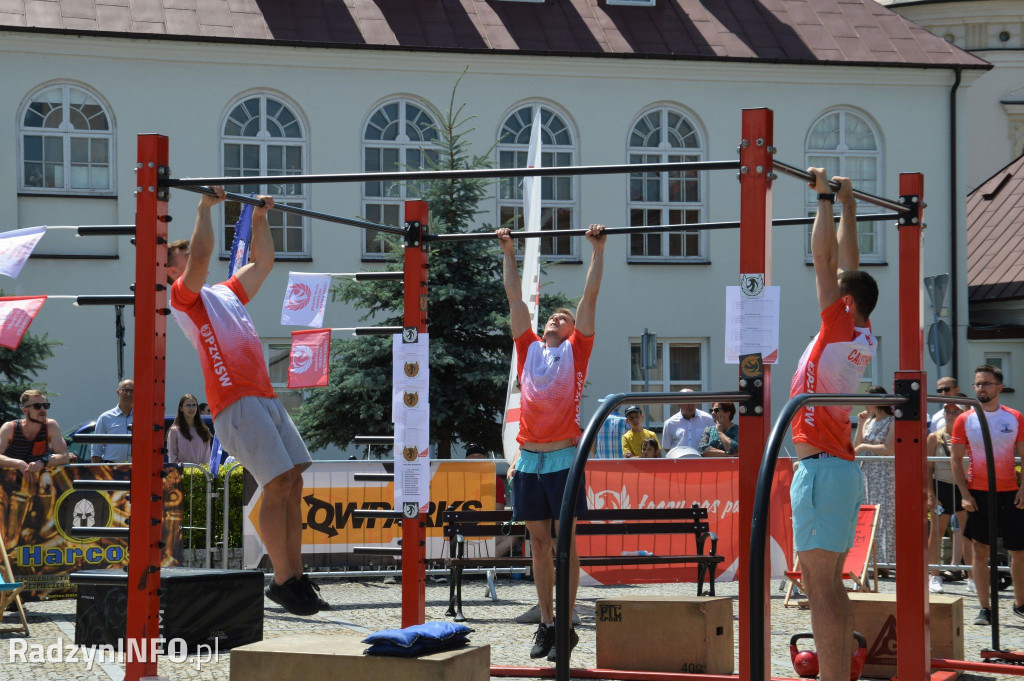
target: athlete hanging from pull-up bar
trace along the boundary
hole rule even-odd
[[[215,246],[210,210],[225,199],[223,187],[213,187],[214,194],[201,196],[191,241],[175,241],[168,246],[167,274],[171,289],[171,304],[175,319],[199,354],[215,428],[224,448],[241,461],[263,489],[259,521],[260,533],[274,568],[274,575],[265,595],[294,615],[311,615],[330,606],[317,594],[318,588],[303,572],[301,553],[301,523],[302,471],[311,464],[311,458],[297,430],[271,386],[259,336],[244,306],[255,295],[274,265],[274,247],[265,213],[274,206],[270,196],[259,196],[265,205],[253,208],[250,261],[227,280],[211,287],[206,285],[210,259]]]
[[[863,477],[851,446],[850,406],[802,406],[791,423],[798,464],[791,487],[794,539],[811,611],[811,621],[822,681],[845,681],[849,680],[853,641],[852,609],[842,580],[845,556],[853,544],[857,518],[863,495]],[[791,397],[803,393],[856,393],[867,365],[876,352],[877,342],[871,332],[869,318],[878,298],[878,286],[870,274],[860,271],[855,199],[849,178],[833,177],[840,189],[834,194],[822,168],[808,168],[815,180],[810,186],[818,195],[818,207],[812,233],[811,246],[821,318],[821,329],[802,354],[791,387]],[[838,198],[843,206],[837,235],[834,225],[833,202]]]

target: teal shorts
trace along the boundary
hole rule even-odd
[[[790,488],[793,517],[794,543],[797,551],[820,549],[841,553],[848,551],[853,545],[859,512],[864,496],[864,482],[860,467],[856,462],[834,457],[814,459],[804,459],[799,463]]]

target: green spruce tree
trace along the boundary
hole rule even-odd
[[[454,442],[478,442],[500,457],[501,453],[501,424],[505,402],[512,345],[509,329],[508,304],[501,279],[501,254],[495,239],[485,239],[433,244],[429,251],[430,428],[438,458],[450,458]],[[333,341],[329,387],[310,392],[296,420],[306,442],[316,450],[332,444],[347,447],[357,435],[391,434],[392,337],[363,336]],[[417,183],[415,189],[430,206],[430,234],[492,232],[493,225],[472,226],[488,184],[486,180],[460,179]],[[402,326],[403,293],[401,281],[359,282],[344,280],[333,289],[334,297],[366,311],[362,320],[378,325]],[[438,154],[425,156],[432,170],[452,170],[489,167],[488,153],[473,156],[467,138],[471,117],[463,117],[463,107],[454,108],[456,84],[449,107],[438,128]],[[388,239],[392,257],[385,266],[386,271],[401,271],[402,239]],[[541,313],[572,304],[564,295],[541,295]]]

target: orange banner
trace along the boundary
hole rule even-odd
[[[719,538],[717,552],[725,558],[716,573],[716,581],[731,581],[737,578],[739,545],[749,542],[749,536],[739,536],[738,458],[696,459],[588,460],[586,477],[588,507],[593,509],[689,507],[694,503],[709,509],[708,526]],[[778,578],[790,566],[793,548],[789,488],[793,473],[788,459],[781,459],[776,472],[771,495],[770,548],[772,575]],[[692,536],[650,535],[627,536],[578,536],[579,555],[614,556],[625,552],[646,551],[656,555],[675,555],[696,553],[696,538]],[[659,565],[601,566],[583,568],[597,582],[606,584],[696,581],[697,566]]]

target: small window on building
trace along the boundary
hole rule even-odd
[[[984,363],[991,365],[1001,370],[1003,374],[1003,389],[1012,389],[1011,375],[1011,353],[1007,352],[985,352],[984,356],[985,360]]]
[[[110,114],[97,95],[78,85],[59,84],[44,87],[30,96],[19,117],[20,129],[21,173],[20,190],[30,193],[56,193],[72,195],[114,195],[113,124]]]
[[[641,356],[642,351],[640,338],[630,338],[630,392],[677,392],[686,387],[698,392],[704,389],[704,380],[707,340],[668,339],[658,338],[656,367],[648,370],[647,383],[650,389],[645,389],[645,371],[642,367]],[[674,413],[675,405],[649,404],[651,424],[660,427],[664,420]]]

